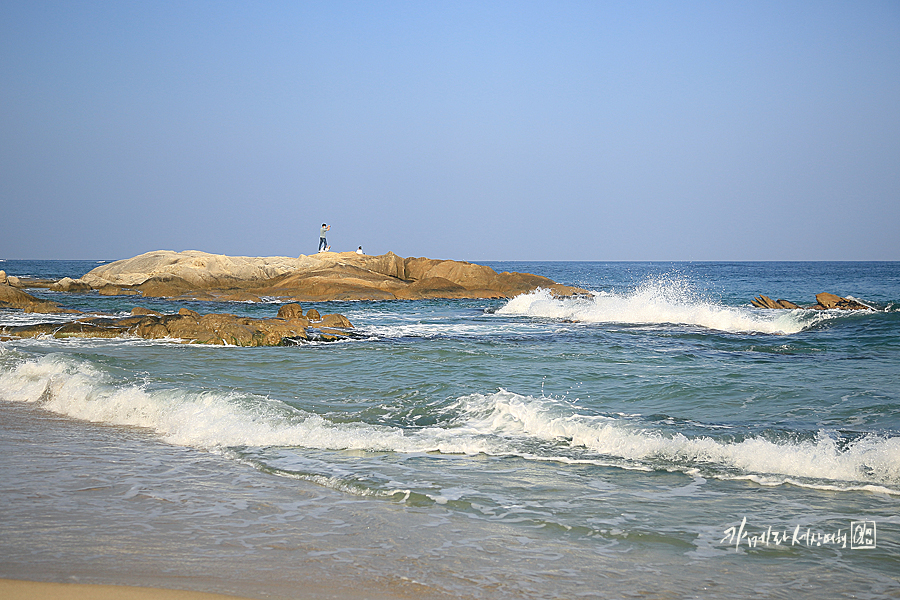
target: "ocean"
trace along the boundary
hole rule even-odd
[[[43,339],[0,341],[0,578],[174,587],[266,598],[328,597],[517,598],[900,598],[900,262],[484,262],[496,270],[529,272],[593,291],[592,297],[560,299],[540,291],[506,300],[449,300],[306,303],[305,309],[347,315],[358,334],[348,341],[268,348],[215,347],[133,339]],[[132,306],[275,317],[279,303],[200,303],[31,290],[33,294],[88,312],[126,314]],[[860,300],[872,311],[763,310],[749,304],[759,294],[811,304],[823,290]],[[80,277],[102,261],[5,261],[0,266],[13,276]],[[0,310],[0,325],[71,319]]]

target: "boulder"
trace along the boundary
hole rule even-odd
[[[316,326],[320,328],[340,328],[344,329],[349,328],[353,328],[353,326],[350,322],[344,315],[336,314],[326,314],[321,317],[321,321]]]
[[[64,277],[55,283],[49,286],[49,289],[53,291],[72,292],[81,292],[90,291],[91,287],[82,281],[73,279],[68,277]]]
[[[811,307],[818,310],[834,309],[847,310],[872,310],[871,307],[865,305],[857,301],[841,297],[827,292],[823,292],[816,295],[817,304]]]
[[[7,283],[7,275],[5,271],[4,270],[0,270],[0,285],[6,285]]]
[[[278,318],[291,319],[303,317],[303,314],[301,305],[297,303],[290,303],[281,306],[278,311],[277,316]]]

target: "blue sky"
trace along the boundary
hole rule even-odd
[[[321,222],[333,224],[329,239],[333,249],[472,260],[900,260],[900,6],[899,2],[164,2],[57,2],[4,0],[0,8],[0,258],[118,259],[157,249],[195,250],[234,255],[294,255],[315,253]]]

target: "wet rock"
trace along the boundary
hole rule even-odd
[[[132,316],[117,319],[100,317],[86,318],[63,324],[51,323],[1,328],[0,333],[5,336],[26,337],[37,337],[46,335],[58,338],[79,337],[99,337],[103,338],[135,336],[147,339],[178,339],[192,343],[245,346],[270,346],[293,345],[309,340],[312,334],[319,341],[329,341],[346,338],[348,334],[337,329],[354,327],[343,315],[327,315],[316,323],[316,330],[308,332],[309,319],[291,312],[291,318],[253,318],[217,313],[202,315],[195,311],[182,307],[177,314],[163,314],[147,309],[135,307],[132,311]]]
[[[829,310],[833,309],[846,310],[873,310],[871,307],[854,300],[841,297],[830,293],[825,292],[816,295],[816,304],[804,307],[783,299],[773,300],[769,296],[761,295],[750,301],[753,305],[760,308],[773,309],[793,309],[806,308],[816,310]]]
[[[841,297],[827,292],[824,292],[816,295],[817,304],[811,308],[820,310],[833,309],[848,310],[872,310],[871,307],[865,305],[857,301]]]
[[[277,316],[279,318],[290,319],[303,317],[303,314],[301,305],[297,303],[290,303],[281,306],[278,311]]]
[[[343,328],[341,329],[353,328],[353,326],[350,322],[344,315],[336,314],[327,314],[322,316],[321,321],[315,325],[320,328]]]
[[[55,302],[39,299],[17,288],[7,284],[0,284],[0,307],[21,309],[30,313],[57,313],[62,312],[77,313],[80,311],[69,309],[62,309]],[[14,279],[10,277],[7,279]]]
[[[761,295],[750,302],[759,308],[778,309],[797,309],[801,307],[794,303],[784,299],[774,300],[765,295]]]

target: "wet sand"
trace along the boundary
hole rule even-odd
[[[202,592],[126,586],[39,582],[5,579],[0,579],[0,596],[5,600],[237,600],[241,597]]]

